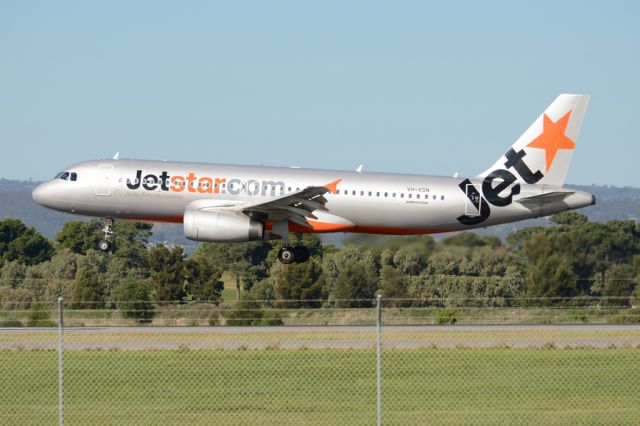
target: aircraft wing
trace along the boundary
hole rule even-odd
[[[306,227],[311,228],[307,218],[316,220],[318,218],[311,213],[316,210],[327,210],[325,206],[327,199],[323,196],[327,193],[336,191],[336,186],[342,180],[340,179],[323,186],[310,186],[298,191],[282,196],[265,201],[242,206],[241,210],[246,213],[257,213],[262,215],[266,215],[266,219],[274,222],[287,220]]]

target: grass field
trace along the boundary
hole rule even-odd
[[[79,350],[66,352],[66,424],[321,424],[375,424],[375,352],[371,349],[278,349],[184,350]],[[640,348],[592,349],[525,348],[498,348],[388,349],[383,352],[383,407],[385,424],[438,424],[457,423],[490,424],[637,424],[640,414]],[[51,424],[56,422],[57,383],[56,372],[57,353],[52,351],[0,350],[0,424]]]

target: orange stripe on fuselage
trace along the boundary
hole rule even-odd
[[[310,228],[302,226],[293,222],[289,222],[289,231],[293,233],[321,233],[344,232],[373,234],[386,235],[414,235],[440,233],[455,231],[452,229],[435,229],[413,228],[388,227],[374,226],[363,226],[332,223],[309,220]],[[170,216],[166,217],[131,217],[125,220],[155,222],[178,223],[183,223],[183,216]],[[268,220],[265,224],[265,230],[272,230],[272,222]]]
[[[387,227],[373,226],[364,226],[340,224],[308,220],[311,228],[305,227],[295,223],[289,222],[289,231],[293,233],[321,233],[342,232],[361,233],[387,235],[415,235],[441,233],[455,231],[451,229],[434,229],[412,228]],[[265,224],[265,230],[271,230],[271,223],[270,221]]]

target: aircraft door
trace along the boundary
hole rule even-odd
[[[96,182],[95,191],[95,195],[102,196],[111,196],[111,184],[110,179],[112,178],[114,166],[110,164],[99,164],[99,170],[98,179]]]
[[[470,216],[481,216],[482,212],[481,213],[482,204],[481,199],[481,195],[473,184],[466,184],[466,196],[467,194],[465,205],[465,215]]]

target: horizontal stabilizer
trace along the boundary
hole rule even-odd
[[[556,191],[543,194],[530,196],[515,200],[519,203],[523,204],[534,203],[538,203],[557,202],[563,200],[570,195],[576,193],[573,191]]]

